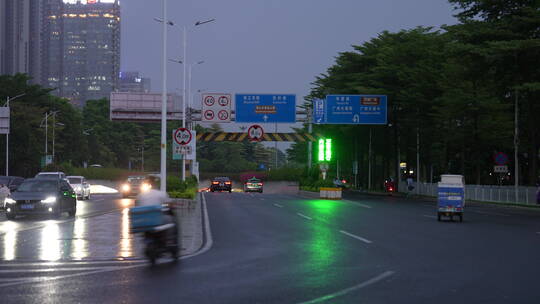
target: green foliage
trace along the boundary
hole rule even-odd
[[[267,172],[267,180],[272,181],[300,181],[304,174],[304,169],[302,168],[282,167],[277,169],[271,170]]]
[[[130,175],[134,175],[135,173],[131,171],[125,169],[113,168],[73,168],[70,174],[72,175],[83,176],[88,179],[105,180],[118,181],[122,181],[126,179]]]
[[[188,188],[183,191],[168,191],[169,197],[173,198],[192,199],[192,200],[195,199],[198,189],[194,187],[190,187],[192,188]]]
[[[434,175],[449,173],[464,174],[468,183],[489,183],[493,164],[492,156],[495,151],[513,152],[514,102],[518,99],[520,110],[520,151],[527,152],[520,156],[522,167],[519,172],[529,171],[528,177],[524,173],[519,180],[534,183],[538,174],[538,153],[540,146],[540,105],[537,101],[540,96],[540,65],[540,38],[537,33],[540,23],[540,2],[529,0],[450,0],[459,11],[460,24],[445,26],[443,32],[424,27],[392,33],[385,31],[369,41],[353,46],[353,51],[339,53],[334,65],[316,79],[310,95],[306,99],[324,98],[326,94],[386,94],[389,102],[388,116],[391,127],[348,126],[338,125],[316,125],[313,131],[335,139],[334,150],[339,163],[330,162],[330,172],[337,172],[350,180],[353,159],[359,161],[359,179],[361,185],[367,186],[367,172],[369,137],[373,137],[371,160],[373,167],[372,185],[382,185],[383,180],[390,176],[397,177],[397,161],[408,163],[407,171],[420,167],[420,177],[424,182],[432,171]],[[304,148],[296,144],[289,155],[296,161],[303,162],[301,156]],[[420,154],[420,164],[416,164],[416,151]]]

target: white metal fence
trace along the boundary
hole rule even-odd
[[[536,204],[536,194],[537,188],[533,187],[519,186],[517,189],[517,201],[516,198],[516,188],[512,186],[476,185],[465,185],[465,200],[472,200],[490,202],[510,203],[529,204],[533,205]],[[415,183],[415,189],[411,192],[418,195],[437,197],[437,183]],[[399,192],[407,192],[407,186],[405,182],[401,182],[399,185]]]

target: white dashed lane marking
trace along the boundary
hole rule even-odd
[[[297,213],[297,215],[308,220],[312,220],[312,218],[301,213]]]
[[[359,236],[353,234],[343,230],[340,230],[340,234],[341,233],[348,236],[356,239],[369,244],[373,242],[369,240]]]

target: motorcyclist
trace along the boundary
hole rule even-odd
[[[388,177],[390,178],[385,179],[384,186],[386,191],[391,192],[395,191],[395,183],[392,177]]]

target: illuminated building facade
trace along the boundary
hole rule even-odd
[[[68,98],[76,105],[83,106],[87,100],[107,98],[118,86],[120,63],[120,8],[118,0],[45,0],[44,12],[44,36],[42,57],[44,73],[42,79],[42,84],[52,88],[58,88],[53,92],[62,97]]]

